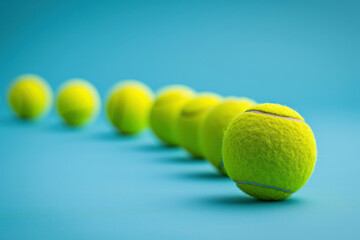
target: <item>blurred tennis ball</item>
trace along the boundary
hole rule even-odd
[[[50,109],[52,105],[53,101],[53,95],[52,90],[48,83],[44,79],[39,76],[32,74],[27,74],[21,76],[17,78],[9,88],[8,97],[8,102],[11,108],[15,113],[19,117],[25,119],[35,119],[39,118],[47,113]]]
[[[185,86],[177,85],[172,85],[174,86],[167,87],[161,90],[158,94],[158,96],[150,111],[150,126],[155,135],[165,143],[171,146],[178,146],[179,144],[178,134],[176,130],[176,122],[184,105],[192,99],[194,98],[195,92],[191,89]]]
[[[128,80],[119,83],[112,89],[108,97],[107,104],[107,115],[109,120],[112,124],[120,133],[125,134],[135,134],[141,132],[144,128],[148,126],[149,112],[153,102],[153,94],[150,88],[144,84],[138,81],[132,80]]]
[[[238,98],[230,97],[225,100],[220,104],[210,111],[206,117],[203,124],[201,138],[205,157],[223,174],[226,175],[222,160],[222,147],[223,137],[226,129],[234,118],[246,110],[250,107],[256,103],[250,99],[244,98]]]
[[[177,131],[179,139],[180,146],[187,150],[194,158],[204,158],[204,151],[201,145],[201,128],[207,114],[212,109],[220,103],[221,99],[219,95],[211,93],[204,93],[186,103],[181,111],[179,116],[177,120]]]
[[[100,110],[101,102],[99,95],[95,87],[90,83],[82,79],[71,79],[63,84],[59,89],[57,99],[57,109],[59,114],[65,123],[70,126],[82,126],[89,123],[94,120],[97,116]]]
[[[317,154],[315,137],[311,129],[297,112],[285,106],[274,104],[260,104],[250,108],[233,120],[225,133],[223,145],[223,159],[225,168],[229,176],[237,185],[242,190],[249,195],[262,200],[282,200],[288,198],[305,184],[314,170]]]

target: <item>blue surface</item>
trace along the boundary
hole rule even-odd
[[[360,132],[360,115],[354,116],[311,115],[311,124],[317,137],[319,153],[318,162],[314,173],[309,182],[291,198],[285,201],[268,203],[255,200],[242,193],[229,179],[220,177],[206,161],[193,161],[183,150],[162,147],[149,131],[138,137],[124,137],[116,135],[106,122],[100,121],[88,129],[74,130],[64,127],[55,116],[48,118],[43,122],[29,124],[17,120],[4,113],[0,119],[0,160],[0,239],[188,239],[250,238],[303,239],[321,238],[330,239],[354,238],[358,236],[359,214],[359,158],[357,154]]]
[[[2,0],[0,6],[0,239],[218,239],[222,238],[287,239],[353,239],[358,237],[360,166],[358,151],[360,144],[360,69],[358,65],[360,58],[359,40],[360,4],[356,1],[243,1],[132,1],[16,1]],[[102,115],[94,124],[85,129],[75,130],[63,126],[54,112],[39,122],[28,123],[15,119],[5,104],[6,89],[15,76],[29,72],[39,74],[46,78],[55,90],[66,78],[81,77],[93,82],[103,97],[112,85],[121,79],[134,78],[145,82],[155,90],[172,83],[184,83],[199,91],[213,91],[223,95],[249,96],[259,102],[275,102],[287,105],[299,111],[314,131],[318,146],[318,160],[314,174],[306,185],[291,198],[281,202],[269,203],[257,201],[243,194],[229,179],[219,177],[207,161],[193,161],[182,149],[164,148],[148,131],[138,137],[123,137],[115,134]]]

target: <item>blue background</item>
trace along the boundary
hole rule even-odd
[[[322,238],[333,239],[358,237],[359,215],[360,160],[358,154],[360,130],[360,44],[360,4],[356,1],[100,1],[19,1],[1,0],[0,8],[0,239],[151,239],[288,238],[297,239]],[[198,91],[213,91],[225,96],[247,96],[259,102],[273,102],[287,105],[300,112],[314,131],[318,146],[318,162],[314,173],[309,182],[290,199],[282,202],[270,203],[256,201],[239,191],[230,180],[218,176],[213,168],[205,161],[193,161],[182,149],[170,149],[162,147],[149,131],[136,137],[123,137],[116,135],[102,114],[94,124],[85,129],[75,130],[63,126],[53,110],[45,119],[35,123],[26,123],[15,119],[6,104],[6,91],[12,80],[22,73],[36,73],[47,79],[55,91],[67,79],[75,77],[85,78],[93,83],[104,98],[113,84],[122,79],[134,78],[145,82],[155,91],[166,85],[177,83],[189,85]]]

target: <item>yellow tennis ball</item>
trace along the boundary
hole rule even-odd
[[[84,80],[80,79],[71,79],[63,84],[59,89],[57,99],[57,109],[59,114],[63,120],[67,125],[74,126],[81,126],[89,123],[94,120],[97,116],[100,110],[101,102],[99,95],[95,87],[90,83]]]
[[[194,98],[195,94],[193,90],[187,87],[178,85],[174,85],[163,89],[159,92],[158,96],[151,109],[150,114],[150,126],[155,135],[165,143],[171,146],[178,146],[179,143],[178,134],[176,130],[176,121],[179,116],[182,109],[187,102]]]
[[[237,185],[242,190],[249,195],[262,200],[282,200],[288,198],[305,184],[314,170],[317,154],[315,137],[311,129],[297,112],[287,107],[275,104],[261,104],[250,108],[236,118],[230,125],[225,133],[223,145],[223,159],[225,168],[229,176]]]
[[[120,133],[125,134],[135,134],[140,132],[145,129],[148,125],[149,112],[153,102],[153,94],[150,88],[144,84],[140,82],[133,80],[129,80],[127,81],[121,82],[114,87],[110,93],[108,97],[107,104],[107,115],[109,120],[112,124]]]
[[[244,98],[238,98],[230,97],[210,111],[206,118],[202,127],[202,132],[201,137],[205,158],[209,160],[213,166],[215,166],[222,174],[226,175],[222,160],[222,147],[223,137],[226,129],[234,118],[246,110],[250,107],[256,103],[250,99]]]
[[[39,76],[31,74],[23,75],[18,77],[10,87],[8,94],[8,102],[10,106],[17,116],[24,119],[36,119],[46,114],[50,109],[52,105],[53,100],[53,96],[51,88],[45,80]]]
[[[180,145],[185,149],[195,158],[204,158],[204,150],[202,149],[200,135],[201,137],[201,127],[203,123],[208,112],[220,103],[221,97],[218,95],[210,93],[202,94],[190,101],[183,107],[177,120],[177,129],[179,140]]]

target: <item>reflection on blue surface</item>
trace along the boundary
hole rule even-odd
[[[360,6],[357,1],[338,2],[334,1],[179,1],[16,1],[2,0],[0,6],[0,239],[153,239],[287,238],[298,239],[323,238],[330,239],[355,238],[357,234],[360,196],[358,192],[360,163],[357,151],[360,143],[359,46],[360,31],[358,27]],[[291,198],[285,201],[272,203],[256,201],[242,193],[228,178],[218,177],[215,169],[205,161],[195,161],[180,149],[163,147],[149,131],[135,137],[117,135],[107,123],[103,114],[94,124],[85,129],[75,130],[64,126],[54,112],[39,122],[29,123],[15,119],[5,105],[6,88],[15,76],[28,72],[37,73],[46,78],[55,90],[66,79],[76,77],[86,78],[97,86],[103,97],[116,81],[126,78],[134,78],[144,81],[155,90],[170,83],[184,83],[199,91],[213,91],[223,95],[249,96],[259,102],[276,102],[287,105],[299,111],[314,130],[318,147],[318,160],[314,174],[306,185]]]

